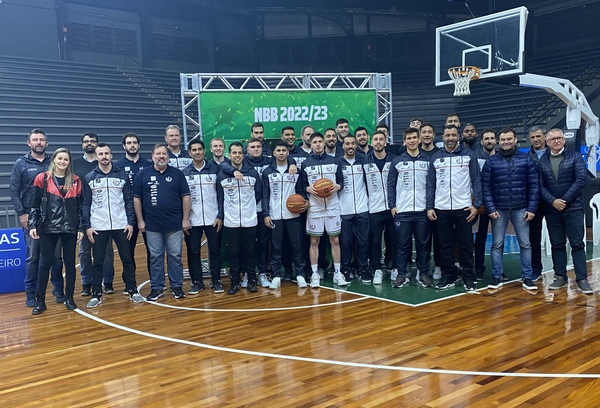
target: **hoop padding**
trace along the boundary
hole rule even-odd
[[[454,96],[465,96],[470,95],[470,87],[469,89],[470,81],[480,78],[480,68],[473,66],[459,66],[457,67],[452,67],[448,69],[448,74],[455,84]]]

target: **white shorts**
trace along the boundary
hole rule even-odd
[[[338,216],[328,216],[313,218],[307,218],[306,233],[312,236],[322,236],[325,230],[330,235],[339,235],[341,231],[341,218],[338,214]]]

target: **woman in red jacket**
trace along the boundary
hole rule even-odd
[[[66,281],[66,300],[65,305],[68,311],[78,308],[73,299],[76,272],[75,265],[76,244],[83,237],[81,219],[81,180],[73,173],[71,155],[68,149],[59,148],[54,153],[51,159],[51,163],[48,171],[37,175],[34,181],[35,193],[30,212],[29,221],[30,236],[35,239],[40,239],[40,260],[36,296],[36,304],[32,312],[33,316],[40,314],[46,310],[45,297],[49,274],[49,269],[51,265],[57,241],[62,240],[63,259],[65,267]]]

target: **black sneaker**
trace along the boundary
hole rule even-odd
[[[112,283],[105,283],[103,284],[104,288],[104,293],[109,294],[114,294],[115,292],[114,288]]]
[[[81,297],[82,296],[91,296],[91,284],[87,285],[82,285]]]
[[[188,292],[189,295],[195,295],[204,290],[205,288],[204,284],[201,282],[200,282],[196,281],[198,282],[193,282],[191,287],[189,291]]]
[[[488,286],[487,288],[490,289],[498,289],[503,286],[502,278],[493,277],[492,280],[492,281]]]
[[[436,289],[441,290],[449,289],[454,288],[454,287],[456,283],[456,279],[452,276],[447,275],[443,275],[441,279],[435,286]]]
[[[463,278],[463,284],[466,291],[467,292],[473,292],[477,291],[477,286],[476,282],[473,282],[467,279],[468,278]]]
[[[399,274],[395,280],[393,281],[392,286],[395,288],[400,288],[409,284],[409,279],[404,275]]]
[[[55,298],[56,303],[58,303],[60,304],[65,302],[66,301],[66,297],[63,290],[61,289],[52,289],[51,294],[56,297]]]
[[[239,282],[237,283],[232,283],[227,293],[229,295],[233,295],[237,293],[240,290],[241,286]]]
[[[463,270],[461,267],[458,267],[456,272],[455,283],[455,284],[458,283],[462,282],[463,278],[462,274]]]
[[[213,282],[211,286],[215,294],[216,293],[223,293],[224,291],[223,285],[222,285],[220,281],[215,281],[217,282]]]
[[[476,271],[475,276],[477,281],[482,281],[483,279],[484,274],[484,270],[478,270],[480,271]]]
[[[25,303],[26,307],[34,307],[36,306],[35,293],[33,292],[26,292],[26,301]]]
[[[532,279],[528,278],[524,279],[523,278],[522,286],[524,289],[529,290],[536,290],[538,289],[536,285],[534,284]]]
[[[186,297],[186,296],[181,287],[176,287],[178,288],[172,288],[171,290],[172,296],[176,299],[181,299]]]
[[[362,283],[371,283],[372,281],[372,273],[369,271],[371,270],[365,270],[360,273]]]
[[[257,282],[253,279],[252,279],[248,281],[248,285],[247,288],[248,292],[256,292],[258,291],[257,286]]]
[[[419,273],[419,279],[417,279],[417,283],[421,286],[427,288],[427,287],[431,287],[433,286],[433,282],[427,273]]]
[[[159,290],[154,289],[153,288],[147,298],[148,301],[155,301],[164,296],[164,292]]]
[[[503,273],[502,277],[502,281],[505,282],[509,280],[509,277],[505,274]]]

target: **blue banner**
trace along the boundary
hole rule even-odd
[[[7,293],[24,291],[25,268],[26,250],[27,245],[21,228],[14,228],[12,229],[0,229],[0,293]]]

